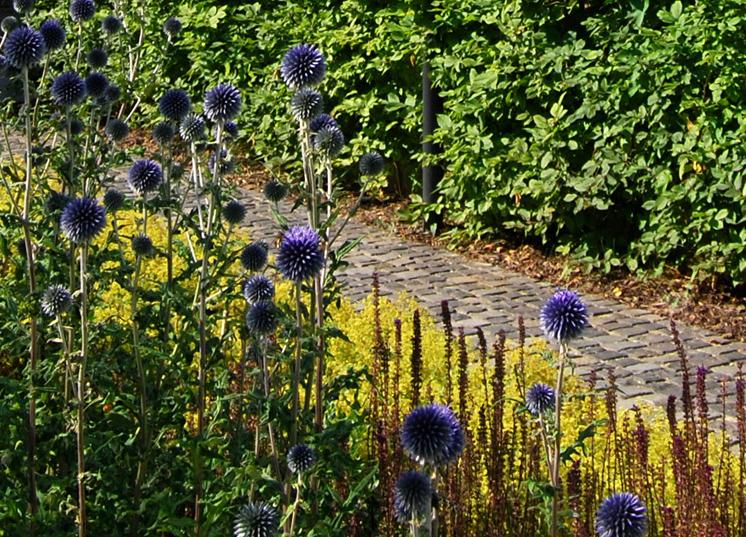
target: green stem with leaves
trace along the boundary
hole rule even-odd
[[[77,425],[76,432],[78,473],[77,477],[78,489],[78,517],[79,537],[85,537],[87,533],[87,524],[85,478],[85,456],[84,452],[85,440],[85,402],[86,398],[85,381],[85,374],[88,355],[88,299],[86,279],[87,275],[88,244],[86,240],[81,246],[80,259],[80,290],[81,352],[77,383],[78,398],[77,403]]]

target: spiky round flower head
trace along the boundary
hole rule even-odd
[[[109,212],[115,212],[119,210],[123,207],[125,200],[124,194],[118,190],[114,188],[110,188],[104,195],[103,200],[104,205]]]
[[[140,195],[143,195],[158,188],[162,181],[163,176],[161,167],[157,162],[147,159],[143,159],[135,162],[130,169],[128,175],[128,183],[134,192]]]
[[[221,149],[220,170],[220,174],[224,175],[232,173],[235,169],[235,163],[232,158],[230,158],[228,151],[224,149]],[[212,152],[208,160],[208,164],[211,175],[215,170],[217,163],[217,152]]]
[[[42,23],[39,29],[48,50],[56,50],[61,48],[64,46],[66,39],[66,32],[60,21],[56,19],[49,19]]]
[[[13,0],[13,7],[16,12],[20,14],[24,14],[30,12],[33,8],[34,0]]]
[[[526,407],[531,414],[535,416],[541,415],[547,412],[554,411],[555,407],[555,400],[556,396],[555,391],[552,387],[542,383],[536,383],[530,388],[526,394]]]
[[[248,279],[243,286],[243,294],[248,303],[253,303],[264,300],[273,300],[275,293],[274,283],[266,276],[261,274],[257,274]]]
[[[394,491],[394,506],[397,518],[401,522],[406,523],[410,522],[413,518],[420,519],[425,516],[431,503],[434,492],[430,478],[426,475],[417,471],[409,471],[401,474],[396,483]]]
[[[279,527],[279,521],[277,513],[275,509],[268,505],[263,503],[251,503],[241,508],[235,520],[234,525],[235,537],[276,537]]]
[[[77,73],[73,72],[65,72],[56,77],[53,81],[51,88],[51,93],[54,100],[57,104],[65,106],[70,106],[81,102],[86,94],[86,90],[85,83]]]
[[[242,102],[239,90],[230,84],[219,84],[206,92],[204,104],[204,111],[206,116],[209,120],[217,122],[230,120],[236,117],[241,110]]]
[[[52,191],[47,198],[44,205],[47,212],[54,216],[59,217],[59,213],[63,210],[72,199],[71,197],[61,192]]]
[[[251,332],[260,335],[267,335],[271,333],[276,329],[278,322],[278,315],[277,308],[271,300],[264,300],[253,303],[249,308],[246,315],[246,325]]]
[[[285,233],[282,239],[277,256],[277,267],[285,278],[297,282],[306,280],[318,274],[322,269],[324,262],[324,257],[320,247],[320,238],[316,231],[307,226],[293,226]]]
[[[62,213],[60,220],[60,226],[65,236],[75,244],[80,244],[89,241],[99,234],[103,229],[106,223],[106,210],[103,206],[98,204],[94,198],[88,196],[72,200],[65,208]]]
[[[88,95],[94,98],[103,97],[109,84],[107,77],[99,72],[91,72],[85,79],[85,87]]]
[[[343,149],[345,141],[344,135],[339,127],[331,126],[327,126],[314,133],[313,140],[314,149],[324,155],[330,157],[336,156]]]
[[[84,124],[80,119],[76,118],[71,118],[70,125],[70,132],[72,136],[76,136],[82,133],[84,129]]]
[[[286,185],[279,181],[275,179],[271,179],[266,182],[263,191],[265,198],[269,201],[275,203],[279,202],[286,197],[288,190]]]
[[[322,113],[315,117],[310,123],[309,127],[312,132],[319,132],[322,128],[329,127],[339,127],[338,123],[328,114]]]
[[[299,474],[305,473],[313,467],[317,459],[315,450],[311,447],[305,444],[297,444],[290,448],[287,455],[287,459],[288,467],[292,473]]]
[[[162,115],[168,119],[178,123],[191,111],[191,101],[187,93],[180,89],[168,89],[159,100],[159,110]]]
[[[44,292],[41,299],[41,308],[43,313],[50,317],[55,317],[69,309],[72,304],[72,296],[68,289],[62,285],[55,284],[48,287]]]
[[[108,63],[109,58],[107,52],[102,48],[97,47],[88,52],[86,56],[86,60],[89,65],[90,66],[95,69],[99,69],[105,67]]]
[[[588,324],[588,312],[585,305],[577,293],[567,290],[558,290],[542,307],[540,315],[540,324],[547,337],[560,341],[566,341],[577,337]]]
[[[596,531],[600,537],[641,537],[646,533],[648,521],[646,507],[640,498],[636,495],[628,492],[612,494],[603,501],[596,514]]]
[[[163,30],[165,34],[171,38],[175,37],[181,32],[182,28],[182,23],[178,18],[174,17],[169,17],[165,22],[163,26]]]
[[[93,0],[73,0],[70,5],[69,11],[72,19],[76,22],[79,23],[89,20],[95,15],[96,10],[96,6]]]
[[[226,121],[224,125],[224,134],[231,138],[238,138],[239,132],[238,125],[233,121]]]
[[[261,270],[267,264],[269,245],[265,242],[260,240],[248,244],[242,251],[240,258],[241,264],[248,271],[253,271],[253,272]]]
[[[323,112],[323,97],[317,90],[310,88],[303,88],[296,92],[291,101],[291,110],[296,119],[306,121],[311,120]]]
[[[149,256],[154,252],[154,248],[153,243],[150,237],[141,233],[132,237],[132,248],[135,255],[144,257]]]
[[[108,103],[113,103],[119,100],[121,96],[121,90],[119,86],[111,84],[109,84],[104,92],[104,97]]]
[[[4,54],[11,66],[21,69],[29,67],[38,63],[42,58],[46,52],[46,45],[40,32],[38,32],[26,26],[19,26],[7,35],[4,47]]]
[[[16,17],[9,15],[2,19],[2,22],[0,22],[0,28],[3,33],[9,33],[18,27],[20,23]]]
[[[190,113],[180,122],[179,131],[181,136],[185,141],[192,142],[203,138],[205,133],[205,121],[201,115]]]
[[[104,32],[108,34],[115,34],[119,32],[123,27],[121,19],[114,15],[110,14],[105,17],[102,21],[101,25]]]
[[[379,174],[383,171],[385,164],[384,158],[377,152],[373,151],[365,154],[359,159],[359,166],[360,174],[364,176],[374,176]]]
[[[401,431],[401,439],[404,450],[415,460],[420,463],[437,465],[446,464],[456,459],[460,454],[463,448],[463,431],[457,418],[453,412],[447,405],[431,404],[416,408],[406,416]]]
[[[237,225],[241,223],[245,217],[247,212],[245,205],[239,201],[234,199],[225,204],[222,209],[222,216],[230,225]]]
[[[303,87],[318,85],[324,78],[326,71],[326,63],[323,55],[316,46],[307,44],[300,44],[290,49],[285,55],[282,61],[280,71],[283,79],[287,86],[293,89],[299,89]]]
[[[106,126],[105,131],[108,138],[115,142],[119,142],[123,140],[128,136],[130,131],[129,126],[125,122],[121,120],[116,118],[111,118]]]
[[[159,144],[164,146],[169,144],[173,139],[175,135],[175,130],[172,124],[168,122],[159,122],[154,128],[152,134],[154,140]]]

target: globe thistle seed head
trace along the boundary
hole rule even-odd
[[[299,89],[303,87],[318,85],[323,79],[326,73],[326,63],[323,55],[316,46],[307,44],[300,44],[290,49],[285,55],[281,63],[280,72],[283,80],[290,89]]]
[[[588,312],[585,305],[577,293],[567,290],[558,290],[542,307],[540,315],[540,325],[547,337],[560,341],[566,341],[578,337],[588,324]]]
[[[533,416],[538,416],[548,412],[554,411],[556,395],[555,390],[551,387],[542,383],[536,383],[530,388],[526,394],[526,407]]]
[[[51,88],[51,93],[54,100],[58,105],[69,106],[80,103],[84,98],[86,94],[86,87],[84,82],[80,76],[74,72],[65,72],[56,77],[53,81]]]
[[[448,406],[436,404],[432,404],[416,408],[406,416],[401,431],[401,439],[403,448],[413,459],[422,464],[440,465],[449,463],[456,459],[463,449],[464,440],[462,428],[456,416]]]
[[[646,506],[638,496],[628,492],[612,494],[603,501],[596,514],[596,531],[600,537],[642,537],[646,533],[648,522]]]
[[[180,136],[186,141],[191,142],[202,139],[205,134],[205,122],[203,117],[193,113],[189,113],[181,122],[179,128]]]
[[[244,204],[237,200],[231,200],[222,207],[222,217],[231,225],[238,225],[244,220],[247,210]]]
[[[306,280],[318,274],[322,269],[324,262],[324,257],[320,247],[320,238],[316,231],[307,226],[293,226],[285,233],[282,239],[277,256],[277,266],[282,275],[287,279],[297,282]]]
[[[72,296],[69,290],[62,285],[55,284],[48,287],[43,293],[41,300],[41,308],[43,313],[50,317],[56,317],[69,309],[72,304]]]
[[[64,46],[66,39],[66,32],[60,21],[56,19],[51,19],[42,23],[39,29],[48,50],[56,50],[61,48]]]
[[[315,450],[311,447],[305,444],[297,444],[290,448],[287,455],[287,459],[288,467],[292,473],[299,474],[305,473],[313,467],[317,459]]]
[[[277,308],[273,302],[268,300],[254,302],[249,308],[246,315],[246,324],[250,332],[259,335],[267,335],[272,333],[276,329],[278,322],[278,313]]]
[[[95,15],[96,10],[96,6],[93,0],[73,0],[70,5],[69,12],[73,21],[79,23],[89,20]]]
[[[106,209],[101,205],[99,205],[95,199],[91,197],[83,197],[72,200],[65,208],[62,212],[60,220],[60,226],[65,236],[74,243],[79,244],[89,241],[97,236],[103,229],[106,223]]]
[[[417,471],[409,471],[400,475],[396,483],[394,493],[394,506],[397,518],[401,523],[409,523],[413,518],[420,519],[427,515],[428,508],[431,504],[434,492],[430,478],[426,475]]]
[[[16,13],[23,14],[29,13],[33,8],[34,4],[34,0],[13,0],[13,7]]]
[[[313,144],[316,151],[328,157],[335,157],[343,148],[345,142],[344,135],[339,127],[327,126],[314,133],[313,140]]]
[[[373,151],[365,154],[359,159],[359,170],[361,175],[366,176],[374,176],[379,174],[383,171],[385,164],[384,158],[377,152]]]
[[[144,234],[140,233],[132,238],[132,249],[136,256],[146,257],[152,255],[154,251],[154,246],[151,238]]]
[[[220,155],[221,155],[220,164],[220,175],[224,175],[232,173],[235,169],[235,163],[229,155],[228,151],[222,148]],[[217,163],[217,152],[212,152],[208,160],[208,164],[211,174],[214,174]]]
[[[178,123],[191,111],[191,101],[187,93],[180,89],[168,89],[159,100],[159,112],[165,117],[170,120]]]
[[[114,142],[119,142],[125,139],[129,134],[130,130],[128,125],[123,121],[114,117],[113,119],[110,119],[106,126],[105,131],[108,138]]]
[[[5,17],[4,17],[0,23],[0,28],[3,33],[9,33],[18,27],[20,23],[16,17],[10,15]]]
[[[95,69],[99,69],[105,67],[108,63],[109,58],[107,53],[104,49],[100,48],[95,48],[88,52],[86,56],[86,60],[89,66]]]
[[[84,124],[80,119],[76,118],[71,118],[70,125],[70,132],[72,136],[77,136],[83,132],[84,128]]]
[[[71,197],[61,192],[52,191],[45,202],[45,210],[53,216],[58,218],[62,210],[72,201]]]
[[[317,90],[310,88],[303,88],[296,92],[291,101],[291,110],[296,119],[306,121],[313,119],[323,112],[323,97]]]
[[[163,31],[169,38],[173,38],[177,36],[181,31],[183,26],[181,21],[175,17],[169,17],[165,22],[163,26]]]
[[[26,26],[19,26],[7,35],[4,47],[4,54],[10,65],[19,69],[27,68],[36,64],[40,61],[46,52],[46,45],[40,32],[38,32]]]
[[[224,125],[224,133],[229,137],[234,139],[238,137],[239,133],[238,125],[233,121],[226,121]]]
[[[251,503],[241,508],[234,522],[234,529],[235,537],[276,537],[279,529],[279,519],[276,510],[267,504],[261,503]]]
[[[243,294],[248,303],[252,304],[259,301],[268,300],[272,300],[275,295],[275,289],[274,284],[266,275],[258,274],[249,278],[243,285]]]
[[[267,243],[263,241],[256,241],[247,245],[242,251],[240,258],[242,266],[248,271],[255,272],[261,270],[267,264],[269,247]]]
[[[322,128],[329,127],[339,127],[338,123],[332,118],[329,114],[321,113],[311,120],[309,127],[312,132],[319,132]]]
[[[121,90],[119,86],[111,84],[109,84],[104,92],[104,97],[108,103],[113,103],[119,100],[121,96]]]
[[[143,159],[135,162],[130,169],[128,175],[128,183],[131,189],[137,194],[142,195],[155,190],[159,187],[162,181],[163,177],[161,166],[155,161],[148,159]]]
[[[265,198],[269,201],[275,203],[279,202],[286,197],[288,190],[286,185],[279,181],[275,179],[271,179],[265,183],[263,191]]]
[[[108,78],[100,72],[92,72],[87,75],[84,82],[87,94],[93,98],[98,98],[104,96],[106,90],[109,85]]]
[[[105,17],[102,21],[101,25],[104,32],[111,35],[117,33],[122,30],[123,25],[121,20],[117,16],[110,14]]]
[[[241,109],[242,103],[241,96],[239,90],[230,84],[219,84],[206,92],[205,96],[204,107],[205,114],[208,119],[215,122],[231,120],[237,116]]]
[[[164,146],[170,144],[173,139],[175,135],[175,130],[172,124],[168,122],[159,122],[154,128],[152,134],[154,140],[159,144]]]
[[[104,195],[103,200],[104,205],[108,211],[113,213],[119,210],[123,207],[125,202],[125,198],[124,194],[120,191],[114,188],[110,188]]]

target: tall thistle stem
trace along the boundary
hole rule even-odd
[[[559,503],[561,492],[560,477],[562,426],[561,416],[562,414],[562,394],[564,378],[564,372],[567,359],[567,354],[568,350],[566,341],[560,341],[559,350],[559,363],[555,395],[555,403],[554,444],[552,453],[551,480],[554,491],[552,503],[551,536],[556,537],[559,535]]]
[[[302,344],[303,329],[302,320],[302,307],[301,282],[296,282],[296,342],[292,391],[293,400],[292,407],[291,430],[290,438],[292,446],[296,444],[298,436],[299,400],[299,395],[301,372]]]
[[[85,487],[85,460],[84,456],[85,436],[85,401],[86,397],[85,386],[85,373],[88,354],[88,299],[86,279],[87,275],[88,241],[84,241],[81,246],[80,259],[80,295],[81,305],[80,310],[81,332],[81,356],[78,370],[77,389],[78,394],[77,407],[77,428],[76,433],[78,474],[77,472],[78,494],[78,512],[79,537],[85,537],[87,532],[86,494]]]
[[[292,537],[295,531],[297,516],[300,509],[301,497],[301,491],[303,483],[302,474],[303,473],[299,472],[296,484],[296,495],[295,500],[292,507],[292,512],[291,516],[290,527],[288,537]]]
[[[270,395],[270,374],[268,364],[266,346],[266,338],[262,335],[259,342],[260,357],[261,361],[263,386],[265,399],[268,403]],[[273,464],[278,480],[281,475],[280,470],[278,450],[273,427],[271,421],[268,421],[267,425]],[[257,428],[257,437],[259,434],[259,425]]]

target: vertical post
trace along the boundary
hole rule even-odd
[[[428,160],[422,167],[422,201],[427,204],[432,203],[436,200],[435,191],[439,182],[443,175],[443,170],[440,165],[432,161],[433,157],[441,152],[440,146],[432,141],[432,136],[436,128],[437,114],[442,112],[442,102],[436,88],[432,86],[430,58],[426,57],[423,62],[422,79],[423,117],[422,121],[423,137],[423,152]],[[433,225],[437,228],[442,222],[442,215],[431,213],[426,218],[425,226],[428,230]],[[430,20],[426,1],[423,10],[424,19],[428,25]]]

